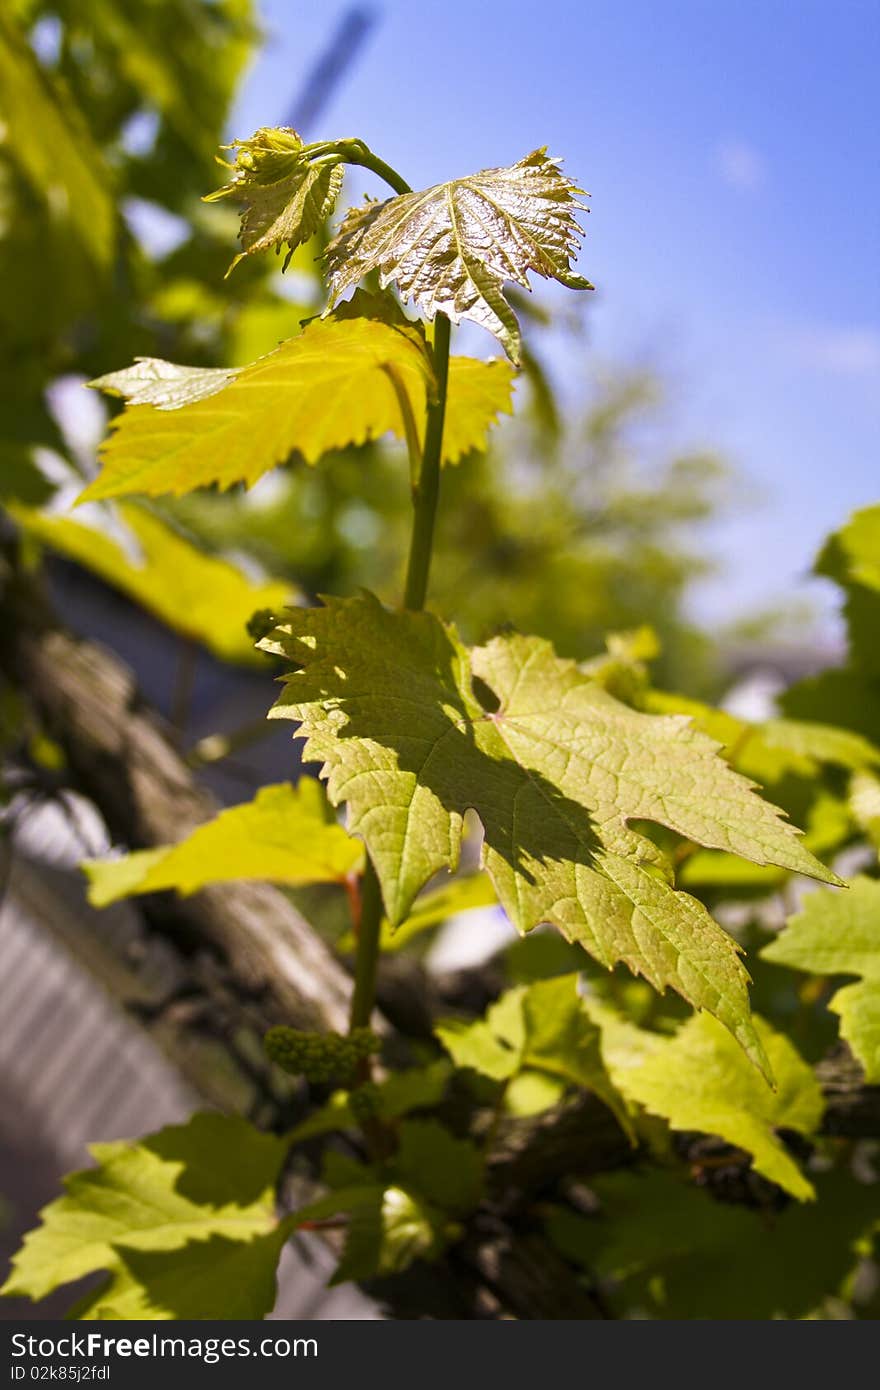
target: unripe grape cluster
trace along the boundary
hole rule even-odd
[[[270,1029],[264,1039],[264,1047],[269,1058],[290,1073],[302,1076],[311,1083],[326,1084],[336,1080],[348,1080],[359,1062],[364,1061],[377,1051],[381,1040],[368,1028],[357,1028],[347,1035],[334,1032],[324,1033],[304,1031],[281,1025]]]

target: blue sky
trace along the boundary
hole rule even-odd
[[[602,361],[655,363],[670,381],[671,431],[677,441],[721,448],[745,473],[738,513],[712,533],[726,572],[695,594],[695,610],[704,619],[725,618],[788,595],[828,602],[822,582],[803,580],[822,536],[857,506],[880,500],[876,441],[880,424],[880,181],[877,156],[880,5],[876,0],[543,0],[374,0],[375,28],[311,137],[359,134],[417,186],[513,160],[546,143],[593,196],[580,268],[599,288],[591,318],[591,347]],[[318,5],[262,0],[267,43],[244,88],[233,126],[236,134],[281,121],[347,6],[343,0]]]

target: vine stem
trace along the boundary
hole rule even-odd
[[[424,448],[419,476],[413,488],[413,503],[414,511],[403,607],[415,611],[422,610],[425,601],[432,554],[434,531],[440,483],[440,471],[448,379],[451,326],[447,315],[438,312],[435,319],[433,356],[437,390],[436,398],[428,403]]]
[[[355,977],[350,1012],[350,1030],[369,1026],[374,1003],[376,974],[383,909],[380,887],[372,861],[368,859],[361,883],[360,900],[360,918],[357,928],[357,941],[355,959]]]
[[[424,606],[430,569],[440,481],[440,468],[447,393],[451,326],[447,315],[438,312],[435,318],[433,353],[436,393],[427,406],[424,442],[420,464],[412,479],[413,519],[404,595],[404,608],[419,612]],[[350,1014],[350,1029],[368,1026],[374,1005],[376,976],[383,911],[381,889],[372,861],[368,859],[361,886],[354,983]],[[379,158],[361,140],[344,140],[320,147],[321,155],[366,168],[381,178],[400,196],[412,192],[411,186],[389,165]],[[408,402],[400,401],[412,464],[415,433]],[[400,399],[401,385],[392,375],[392,383]]]

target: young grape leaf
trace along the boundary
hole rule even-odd
[[[229,198],[243,205],[240,230],[241,253],[235,257],[227,274],[247,255],[288,245],[288,251],[282,270],[286,268],[295,249],[314,235],[332,212],[340,192],[343,179],[343,166],[315,164],[303,156],[302,138],[290,127],[260,129],[248,140],[235,140],[230,148],[236,151],[230,181],[204,198],[207,203]]]
[[[296,789],[287,783],[261,787],[254,800],[225,810],[177,844],[134,853],[114,860],[87,860],[81,865],[89,881],[88,899],[96,908],[133,895],[173,889],[182,894],[191,894],[209,884],[244,879],[256,879],[293,885],[340,881],[362,866],[363,847],[328,815],[322,788],[310,778],[303,778]]]
[[[273,580],[256,583],[233,564],[204,553],[158,517],[138,506],[126,504],[119,507],[119,518],[131,541],[131,551],[106,532],[73,518],[14,505],[8,507],[16,522],[31,536],[94,573],[152,613],[174,630],[200,642],[222,659],[244,665],[263,662],[245,625],[257,609],[280,610],[297,598],[290,582]]]
[[[821,1090],[810,1067],[802,1060],[788,1039],[755,1015],[753,1021],[777,1083],[774,1091],[716,1020],[705,1014],[687,1020],[672,1039],[645,1033],[628,1024],[613,1024],[609,1044],[602,1052],[614,1084],[625,1098],[666,1119],[673,1129],[716,1135],[752,1155],[754,1169],[802,1201],[816,1195],[774,1131],[785,1128],[809,1135],[816,1131],[824,1109]],[[592,1015],[602,1026],[605,1010]]]
[[[560,1082],[563,1089],[569,1085],[594,1091],[626,1125],[626,1115],[602,1059],[600,1030],[587,1013],[578,994],[578,976],[571,973],[510,990],[488,1009],[485,1019],[468,1022],[450,1019],[434,1028],[437,1036],[458,1067],[469,1067],[493,1079],[508,1082],[525,1072],[536,1072]]]
[[[510,167],[485,170],[474,175],[350,210],[327,251],[331,304],[371,272],[378,272],[381,287],[396,283],[404,299],[412,299],[427,319],[442,311],[456,324],[468,318],[495,334],[514,363],[520,359],[520,333],[516,315],[502,292],[507,281],[528,288],[528,271],[578,290],[593,287],[570,269],[582,232],[574,214],[585,207],[574,196],[581,192],[561,171],[559,163],[542,147]]]
[[[826,576],[843,585],[856,584],[880,591],[880,503],[855,511],[844,526],[829,538],[815,564],[815,572]]]
[[[137,1142],[121,1141],[91,1146],[97,1166],[65,1178],[66,1193],[43,1210],[41,1225],[27,1236],[1,1293],[38,1298],[89,1273],[105,1269],[110,1277],[79,1311],[79,1317],[161,1319],[212,1318],[262,1318],[270,1311],[275,1299],[275,1267],[289,1228],[275,1219],[274,1188],[288,1149],[286,1141],[258,1131],[241,1118],[201,1112],[184,1125],[170,1127]]]
[[[761,953],[764,959],[821,976],[852,975],[861,977],[859,982],[846,985],[835,993],[828,1006],[841,1017],[840,1032],[864,1067],[866,1079],[871,1084],[880,1083],[880,882],[860,876],[853,880],[847,893],[822,892],[807,895],[802,909]]]
[[[393,925],[404,920],[418,891],[437,870],[457,866],[464,812],[473,807],[484,826],[483,860],[505,910],[520,932],[548,921],[610,968],[620,959],[662,991],[669,984],[691,1003],[717,1015],[758,1059],[762,1049],[749,1021],[745,973],[735,944],[696,900],[670,886],[668,865],[656,846],[629,827],[629,821],[653,821],[697,842],[831,881],[838,880],[800,844],[796,831],[717,756],[717,745],[680,718],[645,715],[623,706],[542,640],[507,635],[469,652],[450,628],[428,613],[390,613],[366,593],[353,599],[328,599],[323,609],[295,611],[262,645],[297,665],[270,717],[298,720],[307,758],[322,763],[332,804],[348,803],[350,832],[363,837],[379,877],[388,918]]]
[[[213,483],[224,489],[242,481],[250,487],[267,471],[298,453],[311,465],[329,450],[378,438],[387,433],[405,438],[406,426],[399,397],[403,393],[420,434],[427,401],[437,390],[430,358],[421,330],[377,296],[360,295],[331,318],[310,322],[301,333],[250,365],[237,369],[186,368],[152,359],[141,359],[133,366],[98,379],[92,384],[127,401],[126,409],[112,422],[111,433],[100,449],[101,471],[78,500],[83,501],[138,493],[147,495],[182,494]],[[456,358],[450,372],[443,456],[448,463],[485,444],[485,435],[500,413],[509,411],[513,377],[505,364]]]

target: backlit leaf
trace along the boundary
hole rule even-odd
[[[764,959],[821,976],[852,975],[861,977],[860,981],[840,988],[830,1001],[829,1008],[840,1015],[840,1031],[862,1063],[868,1083],[880,1083],[880,882],[866,877],[855,878],[846,892],[821,892],[807,895],[800,912],[790,919],[786,927],[761,953]]]
[[[136,359],[132,366],[94,379],[88,385],[109,395],[123,398],[130,405],[151,405],[164,410],[176,409],[211,396],[231,383],[239,373],[237,368],[208,368],[186,367],[156,358],[142,357]]]
[[[528,271],[576,289],[593,288],[570,269],[582,232],[576,220],[578,188],[560,171],[559,162],[540,148],[510,167],[493,169],[349,211],[327,253],[331,303],[371,272],[378,272],[381,287],[395,282],[404,299],[412,299],[426,319],[442,311],[455,323],[469,318],[498,337],[512,361],[519,361],[520,335],[517,319],[502,291],[508,281],[528,288]]]
[[[734,943],[696,900],[672,889],[668,866],[656,846],[630,828],[628,821],[655,821],[696,842],[836,882],[799,842],[796,831],[717,756],[717,745],[679,718],[645,715],[623,706],[541,640],[508,635],[468,653],[454,632],[429,614],[387,613],[371,595],[329,601],[323,609],[297,611],[262,644],[302,668],[291,674],[271,716],[299,721],[307,759],[323,763],[330,800],[349,804],[349,832],[363,837],[378,873],[390,923],[404,920],[418,891],[437,870],[457,865],[464,811],[474,807],[485,829],[483,860],[505,910],[520,932],[549,921],[609,967],[621,959],[661,990],[670,984],[693,1004],[717,1014],[756,1058],[762,1053],[749,1021],[745,974]]]
[[[340,1214],[348,1217],[342,1256],[330,1283],[331,1287],[350,1280],[359,1281],[400,1272],[417,1259],[433,1259],[443,1250],[443,1214],[422,1199],[419,1194],[408,1190],[396,1182],[374,1178],[359,1185],[339,1188],[296,1214],[299,1221],[321,1220]]]
[[[158,517],[136,505],[120,506],[121,539],[75,518],[14,505],[9,508],[17,523],[30,535],[94,573],[157,616],[170,627],[203,644],[224,660],[246,664],[262,664],[245,624],[258,608],[279,611],[296,598],[287,581],[253,581],[233,564],[204,553]],[[129,548],[122,543],[128,532]]]
[[[130,854],[115,860],[86,860],[82,866],[89,880],[89,901],[98,908],[128,896],[171,889],[188,895],[211,883],[250,879],[297,885],[322,882],[339,882],[362,865],[363,848],[326,814],[324,792],[314,780],[304,777],[296,789],[287,783],[262,787],[253,801],[224,810],[215,819],[199,827],[179,844]]]
[[[488,430],[501,414],[512,414],[512,389],[515,372],[508,362],[500,358],[484,361],[468,357],[454,356],[450,359],[447,403],[443,440],[443,463],[455,464],[474,450],[483,451]],[[424,415],[420,413],[417,418],[421,440]]]
[[[296,454],[312,465],[327,451],[391,434],[404,439],[406,432],[399,393],[404,393],[420,436],[427,402],[435,389],[433,370],[422,333],[382,298],[360,294],[331,318],[310,322],[301,334],[247,367],[223,369],[188,368],[154,359],[139,359],[133,366],[100,378],[91,384],[127,400],[100,452],[102,471],[83,493],[80,501],[139,493],[148,495],[181,494],[213,484],[225,489],[240,481],[250,486],[266,472]],[[509,411],[513,376],[507,364],[454,358],[451,369],[443,454],[448,463],[485,444],[485,435],[500,413]]]
[[[259,1132],[241,1118],[207,1112],[139,1141],[118,1141],[91,1147],[97,1166],[65,1178],[66,1193],[43,1210],[41,1225],[27,1236],[2,1293],[37,1298],[99,1269],[108,1271],[108,1281],[79,1309],[79,1317],[107,1319],[261,1318],[269,1312],[275,1299],[275,1267],[288,1230],[275,1219],[274,1188],[288,1148],[284,1140]]]
[[[754,1169],[802,1201],[814,1197],[814,1191],[774,1131],[784,1128],[807,1134],[815,1132],[823,1112],[822,1093],[810,1067],[800,1057],[790,1042],[756,1015],[753,1021],[775,1077],[776,1089],[772,1089],[716,1020],[704,1013],[687,1020],[672,1039],[646,1033],[627,1023],[616,1026],[603,1053],[614,1083],[625,1098],[666,1119],[673,1129],[715,1135],[752,1155]],[[644,1048],[639,1047],[639,1033],[644,1037]]]
[[[753,723],[689,698],[650,689],[644,696],[644,705],[650,712],[687,714],[693,718],[695,725],[723,745],[725,756],[743,773],[763,784],[775,782],[790,774],[803,777],[815,777],[824,764],[840,766],[853,771],[880,765],[880,749],[860,735],[830,724],[794,719],[772,718],[761,723]]]
[[[402,949],[417,936],[458,914],[480,908],[497,905],[497,895],[488,876],[483,873],[474,873],[455,879],[440,887],[430,890],[419,896],[405,920],[393,928],[386,918],[381,925],[380,946],[381,951],[395,952]],[[337,949],[342,952],[353,951],[355,947],[354,934],[349,932],[337,942]]]
[[[603,1061],[600,1030],[587,1013],[578,994],[578,975],[569,973],[510,990],[487,1011],[485,1018],[469,1023],[454,1019],[437,1025],[435,1033],[458,1066],[470,1068],[499,1081],[510,1081],[524,1073],[539,1073],[561,1083],[562,1089],[572,1086],[593,1090],[626,1123],[625,1116]],[[548,1103],[555,1103],[557,1092],[547,1091]]]

